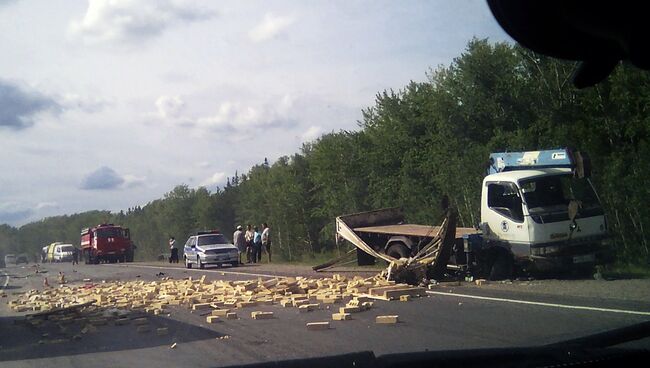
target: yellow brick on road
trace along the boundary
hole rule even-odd
[[[376,319],[376,323],[381,324],[394,324],[398,322],[399,320],[399,316],[397,315],[386,315],[382,316],[377,316]]]
[[[274,318],[274,316],[273,312],[267,312],[255,311],[257,312],[252,312],[251,315],[252,318],[257,320],[264,319],[270,319]]]
[[[335,313],[333,314],[332,315],[332,319],[336,321],[351,320],[351,314],[349,313]]]
[[[230,312],[230,309],[216,309],[211,312],[212,317],[213,316],[220,316],[224,317],[225,316]]]
[[[306,326],[308,330],[328,330],[330,327],[330,323],[328,322],[310,322],[312,323],[307,323]]]
[[[359,307],[355,306],[355,307],[348,306],[346,307],[340,307],[339,309],[339,313],[356,313],[361,311]]]
[[[206,320],[208,324],[209,323],[216,323],[220,321],[220,317],[218,316],[207,316]]]

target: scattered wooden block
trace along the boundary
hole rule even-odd
[[[216,323],[220,321],[220,317],[218,316],[207,316],[206,318],[206,322],[212,324],[212,323]]]
[[[211,308],[211,307],[210,303],[197,303],[192,305],[192,310],[203,310]]]
[[[351,320],[352,318],[351,314],[349,313],[336,313],[332,314],[332,319],[336,321]]]
[[[349,306],[345,307],[340,307],[339,309],[339,313],[356,313],[361,311],[360,307],[356,306]]]
[[[306,324],[307,329],[310,330],[314,331],[315,330],[328,330],[330,327],[330,323],[328,322],[312,322]]]
[[[401,295],[400,297],[400,301],[405,302],[411,301],[410,300],[411,296],[409,295]]]
[[[231,313],[227,313],[226,316],[227,319],[234,320],[238,319],[237,313],[233,312],[229,312]]]
[[[376,323],[381,324],[393,324],[397,323],[399,318],[398,315],[385,315],[383,316],[377,316],[376,319]]]
[[[270,319],[274,318],[274,316],[273,312],[265,312],[257,311],[251,313],[251,317],[256,320],[265,319]]]
[[[213,310],[211,313],[212,316],[219,316],[223,317],[227,315],[230,311],[230,309],[216,309],[217,310]]]
[[[482,286],[488,284],[488,280],[484,279],[477,279],[476,278],[475,283],[478,286]]]

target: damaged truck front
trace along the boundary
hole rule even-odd
[[[444,262],[447,267],[470,275],[500,279],[512,277],[515,272],[557,273],[578,271],[584,273],[592,270],[594,264],[606,262],[607,222],[598,197],[589,179],[589,162],[586,156],[568,149],[542,151],[497,153],[490,154],[490,166],[482,184],[481,195],[481,221],[477,228],[456,228],[454,211],[447,212],[445,230],[450,240],[435,253],[436,272],[441,278],[442,269],[439,265]],[[412,259],[422,253],[420,248],[434,240],[441,228],[430,226],[404,223],[404,215],[398,209],[387,209],[337,217],[337,237],[352,241],[363,253],[357,254],[361,263],[379,257],[391,262],[400,258]]]

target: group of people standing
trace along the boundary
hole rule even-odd
[[[256,263],[261,262],[263,250],[268,256],[268,262],[271,263],[271,242],[270,229],[267,223],[263,223],[261,233],[258,227],[248,224],[245,233],[243,230],[242,225],[238,226],[233,236],[235,246],[240,250],[240,264],[241,262],[241,255],[245,252],[247,263]]]

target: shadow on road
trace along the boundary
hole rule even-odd
[[[50,321],[45,321],[42,326],[35,327],[28,323],[24,317],[0,317],[0,361],[31,359],[102,352],[107,352],[163,346],[169,347],[174,343],[183,343],[208,339],[213,339],[225,335],[215,331],[164,317],[142,314],[149,320],[150,332],[137,332],[137,327],[133,321],[126,325],[117,326],[110,322],[106,325],[97,327],[97,331],[81,334],[83,324],[77,321],[64,325],[58,322]],[[169,334],[158,336],[156,329],[166,327]],[[141,316],[133,313],[132,319]]]

